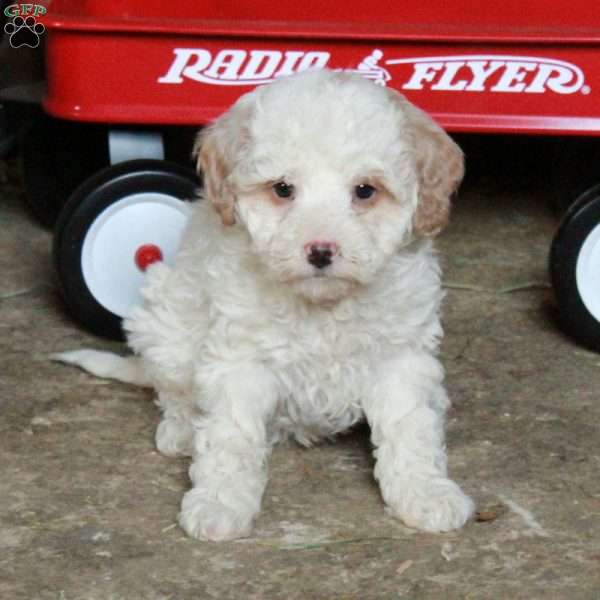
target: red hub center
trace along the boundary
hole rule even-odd
[[[152,264],[163,259],[162,250],[154,244],[145,244],[140,246],[135,253],[134,258],[136,265],[141,271],[144,271]]]

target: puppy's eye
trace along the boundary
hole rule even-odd
[[[273,189],[276,195],[280,198],[287,199],[292,197],[294,190],[293,185],[287,184],[284,180],[273,185]]]
[[[372,198],[376,192],[376,188],[369,184],[360,184],[355,187],[354,190],[355,197],[360,200],[367,200]]]

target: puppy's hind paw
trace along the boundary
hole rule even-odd
[[[250,534],[252,527],[253,514],[240,513],[216,500],[208,500],[204,498],[198,498],[193,488],[184,495],[179,521],[180,525],[189,536],[200,540],[213,541],[226,541],[246,537]]]
[[[441,478],[427,480],[417,485],[406,486],[398,502],[389,503],[387,510],[390,514],[402,520],[407,526],[433,533],[447,532],[462,527],[474,512],[474,501],[462,491],[459,486],[450,479]]]
[[[172,417],[162,419],[159,424],[156,432],[155,439],[156,446],[159,452],[165,456],[171,457],[180,456],[192,456],[193,450],[193,435],[194,431],[192,425],[187,421]]]

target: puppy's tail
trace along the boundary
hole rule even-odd
[[[151,387],[151,383],[140,358],[135,356],[124,357],[108,352],[86,349],[52,354],[50,359],[56,361],[77,366],[98,377],[113,379],[123,382],[146,387]]]

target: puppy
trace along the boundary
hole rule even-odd
[[[124,358],[88,350],[59,354],[57,358],[103,376],[154,387],[163,416],[156,433],[156,446],[164,455],[190,455],[192,487],[183,497],[179,523],[190,536],[206,540],[226,540],[249,535],[267,483],[267,459],[275,442],[291,435],[304,446],[343,431],[365,417],[370,425],[376,463],[374,474],[389,512],[410,527],[436,533],[461,527],[473,512],[473,503],[447,475],[443,417],[449,404],[443,384],[443,370],[436,358],[440,336],[440,271],[431,240],[447,223],[451,196],[463,174],[462,153],[440,127],[401,95],[357,76],[323,70],[291,76],[242,96],[230,110],[199,135],[195,151],[204,182],[203,199],[196,204],[173,267],[158,264],[149,269],[143,303],[124,324],[135,357]]]

